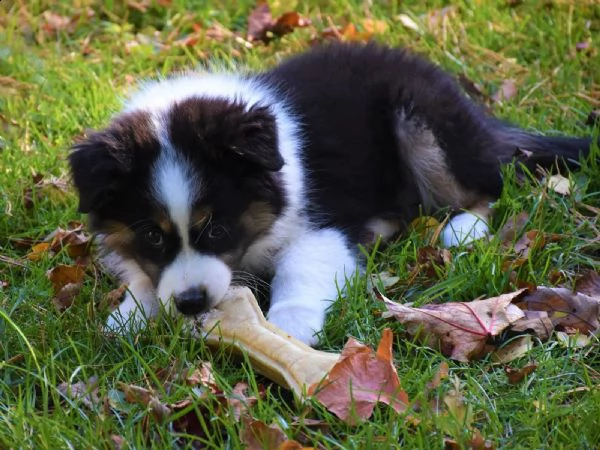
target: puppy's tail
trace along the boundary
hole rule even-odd
[[[505,164],[513,162],[524,166],[531,171],[535,171],[537,167],[549,169],[555,168],[559,170],[570,169],[577,169],[580,165],[580,160],[589,154],[593,143],[593,138],[580,138],[560,136],[545,136],[532,134],[520,129],[502,124],[496,127],[494,131],[496,141],[501,143],[501,149],[500,161]]]

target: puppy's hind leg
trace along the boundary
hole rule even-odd
[[[331,301],[336,299],[338,292],[337,285],[344,286],[346,275],[352,275],[357,267],[354,254],[350,249],[343,234],[336,229],[321,229],[307,232],[285,249],[277,261],[276,271],[272,284],[271,306],[268,315],[268,320],[296,338],[310,345],[315,345],[318,340],[315,334],[322,330],[325,319],[325,312]]]
[[[440,239],[445,247],[450,247],[468,244],[474,241],[485,237],[489,235],[489,228],[488,224],[491,214],[489,201],[482,201],[451,218],[442,231]]]

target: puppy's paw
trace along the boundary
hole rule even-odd
[[[466,212],[457,215],[450,220],[441,233],[441,238],[442,242],[445,247],[452,247],[460,245],[468,244],[474,241],[482,238],[488,236],[489,232],[489,227],[485,220],[476,214],[470,212]]]
[[[134,333],[139,331],[146,327],[148,318],[152,315],[147,315],[151,311],[146,311],[143,303],[137,302],[132,295],[128,292],[124,300],[118,308],[110,314],[104,327],[104,332],[108,334],[117,334],[124,335],[130,333]]]
[[[268,321],[292,336],[310,346],[314,346],[318,343],[318,339],[316,335],[322,329],[324,321],[324,315],[322,311],[316,311],[306,307],[294,305],[287,306],[285,305],[277,305],[268,312]]]

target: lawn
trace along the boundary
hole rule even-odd
[[[424,304],[492,297],[525,286],[570,286],[587,270],[600,271],[600,172],[598,148],[570,178],[570,192],[561,195],[533,176],[518,177],[510,166],[505,171],[506,187],[495,205],[492,229],[498,236],[470,247],[452,248],[446,262],[429,265],[423,262],[423,248],[433,245],[430,233],[418,227],[386,248],[365,249],[369,272],[349,280],[344,294],[333,305],[319,347],[339,352],[350,335],[375,348],[385,327],[394,330],[394,363],[414,411],[399,414],[386,405],[377,406],[371,419],[352,425],[341,420],[314,399],[299,399],[254,372],[248,363],[223,352],[209,351],[201,340],[191,338],[174,318],[157,321],[140,333],[122,338],[104,336],[101,326],[108,313],[107,294],[118,285],[93,264],[87,264],[81,289],[72,300],[58,306],[46,272],[60,265],[74,266],[76,254],[63,245],[34,247],[56,230],[74,228],[86,219],[76,212],[76,198],[69,186],[65,159],[71,144],[89,128],[102,127],[118,108],[120,99],[139,80],[210,63],[261,70],[326,39],[375,41],[411,47],[455,74],[477,100],[486,103],[495,114],[534,131],[580,135],[598,134],[590,113],[600,108],[600,5],[596,0],[406,1],[329,0],[325,1],[270,0],[273,18],[294,10],[311,23],[282,36],[270,32],[263,41],[248,39],[248,23],[255,1],[171,0],[0,1],[0,448],[244,448],[250,430],[263,427],[267,434],[296,441],[286,447],[345,448],[597,448],[600,444],[600,342],[594,336],[584,345],[554,337],[534,345],[524,356],[499,365],[489,357],[467,363],[455,362],[412,338],[401,323],[381,316],[385,306],[371,293],[371,279],[395,301]],[[499,236],[506,222],[525,212],[520,231],[546,237],[531,244],[525,257]],[[511,384],[505,371],[537,364],[521,382]],[[213,381],[198,381],[198,369],[211,363]],[[431,385],[442,364],[449,364],[449,376]]]

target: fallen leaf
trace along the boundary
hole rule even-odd
[[[253,419],[247,416],[244,416],[242,421],[243,425],[240,431],[240,440],[247,450],[279,449],[288,438],[278,425],[268,425],[261,421]]]
[[[517,91],[516,81],[513,79],[508,79],[503,81],[499,88],[497,92],[490,97],[495,102],[499,103],[510,100],[517,94],[518,90]]]
[[[437,389],[440,385],[442,380],[447,378],[449,374],[449,368],[448,363],[444,361],[439,365],[438,369],[434,375],[433,379],[427,383],[427,390],[431,391],[432,390]]]
[[[71,33],[75,30],[75,25],[69,17],[58,14],[48,10],[42,13],[42,17],[44,21],[42,25],[43,30],[49,33],[55,33],[59,32],[64,31]]]
[[[311,22],[296,12],[287,12],[282,14],[272,26],[271,31],[275,36],[282,36],[291,33],[294,29],[307,27]]]
[[[252,10],[248,18],[247,37],[249,41],[265,41],[267,32],[272,28],[273,20],[270,8],[267,2],[260,2],[254,10]]]
[[[98,379],[96,376],[92,376],[86,381],[80,381],[72,384],[65,382],[62,383],[57,386],[57,390],[64,396],[76,401],[80,401],[88,408],[93,410],[101,401],[98,395]]]
[[[408,396],[401,388],[399,379],[392,358],[392,343],[393,335],[391,329],[385,329],[376,352],[351,337],[345,345],[339,360],[330,371],[323,383],[309,387],[309,392],[327,408],[347,423],[354,424],[359,420],[364,420],[371,416],[376,403],[380,402],[388,404],[398,413],[406,411],[408,402]]]
[[[247,412],[250,408],[256,404],[258,400],[256,397],[248,395],[249,384],[241,382],[235,385],[231,393],[228,397],[228,403],[233,412],[234,417],[238,422],[243,414]]]
[[[68,184],[66,180],[60,178],[52,177],[45,180],[41,174],[36,174],[32,176],[33,186],[25,189],[23,192],[23,204],[26,209],[32,209],[35,205],[37,203],[43,200],[48,200],[54,203],[67,201],[69,193]]]
[[[288,12],[284,13],[274,21],[268,2],[262,2],[249,14],[248,21],[247,38],[249,42],[261,41],[267,44],[274,38],[283,36],[292,32],[297,28],[307,27],[311,22],[296,12]]]
[[[514,323],[511,328],[511,331],[518,333],[532,333],[544,341],[550,337],[554,329],[554,326],[546,311],[536,311],[524,310],[525,316]]]
[[[521,233],[529,222],[529,216],[526,212],[522,212],[518,214],[511,216],[506,222],[502,228],[498,233],[499,240],[506,246],[511,245]]]
[[[566,288],[556,288],[538,287],[536,290],[520,298],[516,305],[523,310],[536,311],[543,311],[547,313],[550,320],[555,328],[559,327],[559,331],[567,328],[576,330],[583,334],[589,334],[597,331],[600,326],[600,299],[582,293],[578,293]]]
[[[537,369],[538,365],[537,363],[533,362],[521,368],[516,369],[508,366],[505,367],[504,370],[510,384],[517,384],[524,380],[527,376],[534,372]]]
[[[213,372],[211,363],[206,361],[201,361],[198,367],[195,368],[192,373],[186,376],[185,379],[186,384],[190,386],[202,385],[210,388],[215,393],[217,389],[217,384]]]
[[[110,440],[112,444],[112,448],[115,450],[120,450],[124,448],[126,448],[127,441],[122,437],[118,435],[113,434],[110,436]]]
[[[559,174],[555,174],[550,176],[547,181],[548,187],[558,194],[566,196],[570,194],[570,180],[567,178]]]
[[[557,341],[562,344],[566,348],[580,348],[585,347],[591,344],[593,338],[587,335],[582,334],[578,333],[569,333],[558,331],[555,334]]]
[[[82,285],[81,283],[68,283],[61,288],[59,292],[55,295],[53,299],[53,303],[56,308],[60,313],[71,307],[75,298],[79,293],[81,291]]]
[[[399,14],[396,18],[403,26],[407,28],[420,33],[421,32],[421,28],[420,27],[411,17],[406,14]]]
[[[577,280],[574,287],[574,291],[593,297],[600,297],[600,275],[596,272],[588,270],[579,278]]]
[[[47,271],[46,276],[52,283],[55,295],[58,295],[62,288],[69,284],[79,284],[83,281],[85,273],[83,267],[76,265],[59,265]]]
[[[43,242],[34,245],[29,253],[25,257],[29,260],[33,262],[37,262],[41,260],[44,256],[48,254],[49,250],[50,250],[51,244],[47,242]]]
[[[496,350],[491,355],[491,360],[497,364],[505,364],[526,355],[533,348],[533,341],[531,335],[524,335],[522,336],[518,336]]]
[[[469,445],[469,450],[493,450],[496,448],[494,444],[491,440],[486,439],[482,436],[480,431],[477,429],[475,429],[473,436]]]
[[[118,308],[123,298],[126,294],[128,286],[124,284],[117,288],[112,290],[105,294],[101,306],[102,309],[106,309],[109,311],[113,311]]]
[[[469,302],[453,302],[435,305],[428,305],[418,308],[409,307],[392,301],[379,294],[380,298],[384,301],[388,311],[387,316],[393,316],[407,327],[409,333],[422,339],[430,346],[439,348],[443,354],[457,360],[466,362],[480,357],[491,351],[487,346],[488,339],[498,335],[512,324],[526,315],[519,308],[511,303],[525,295],[527,291],[524,289],[519,291],[484,300],[477,300]]]

